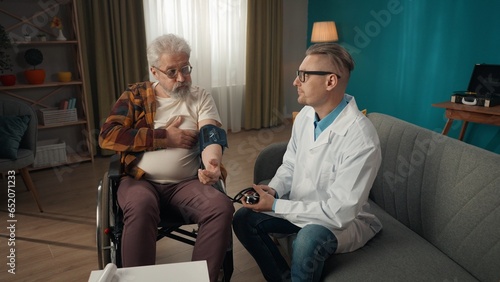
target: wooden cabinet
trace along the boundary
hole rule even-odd
[[[16,84],[12,86],[0,86],[0,95],[7,95],[26,102],[40,112],[38,137],[38,141],[57,140],[65,144],[66,160],[60,164],[68,165],[85,161],[93,161],[92,135],[88,118],[88,105],[86,95],[85,79],[82,64],[81,44],[75,4],[70,0],[43,0],[39,1],[25,0],[3,0],[0,5],[0,22],[4,27],[7,33],[13,40],[12,60],[14,64],[14,73],[17,79]],[[39,49],[43,55],[43,62],[35,68],[45,70],[46,76],[44,83],[40,84],[29,84],[24,77],[24,70],[34,67],[27,64],[24,58],[25,51],[31,48]],[[63,119],[47,124],[42,122],[44,118],[41,110],[59,109],[63,102],[72,98],[76,99],[76,116],[69,120]],[[59,30],[50,26],[55,16],[62,21],[62,31],[66,40],[58,40]],[[61,82],[58,76],[59,72],[70,72],[73,77],[69,82]],[[24,34],[31,34],[31,41],[27,42],[24,38]],[[56,162],[44,167],[59,165]],[[41,34],[46,34],[46,39],[42,40]]]

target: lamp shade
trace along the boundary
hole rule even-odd
[[[338,41],[338,36],[336,27],[335,22],[331,21],[325,21],[323,22],[315,22],[313,25],[311,40],[311,42],[333,42]]]

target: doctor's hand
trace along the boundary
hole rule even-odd
[[[208,164],[205,165],[206,169],[199,169],[198,172],[198,177],[201,183],[210,185],[214,184],[220,179],[221,175],[221,171],[219,161],[216,159],[211,159]]]
[[[259,201],[255,204],[249,204],[245,203],[244,199],[241,200],[241,204],[242,203],[244,207],[251,209],[254,211],[259,212],[272,211],[273,204],[275,199],[274,195],[276,193],[274,189],[266,185],[259,185],[253,184],[253,188],[259,195]]]
[[[166,128],[167,134],[167,148],[180,148],[189,149],[193,148],[196,144],[198,140],[198,132],[195,130],[185,130],[178,128],[182,123],[183,117],[179,116]]]

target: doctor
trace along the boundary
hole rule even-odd
[[[299,103],[305,105],[296,118],[293,126],[292,133],[282,164],[269,184],[253,186],[260,196],[259,202],[254,205],[243,203],[244,208],[237,210],[233,220],[233,227],[235,234],[256,261],[267,281],[320,281],[325,259],[335,253],[351,252],[361,247],[383,228],[378,219],[368,212],[368,196],[381,162],[381,154],[378,136],[371,122],[359,111],[354,98],[345,92],[354,63],[349,53],[338,44],[322,43],[313,45],[306,51],[306,56],[300,66],[293,84],[297,87]],[[288,234],[294,236],[290,267],[268,234]]]

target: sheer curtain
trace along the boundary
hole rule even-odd
[[[190,61],[193,67],[192,77],[193,83],[210,91],[216,103],[225,129],[229,129],[233,132],[241,131],[245,83],[246,34],[247,0],[143,0],[144,8],[147,43],[151,42],[157,36],[168,33],[174,33],[186,39],[190,45],[192,50]]]

